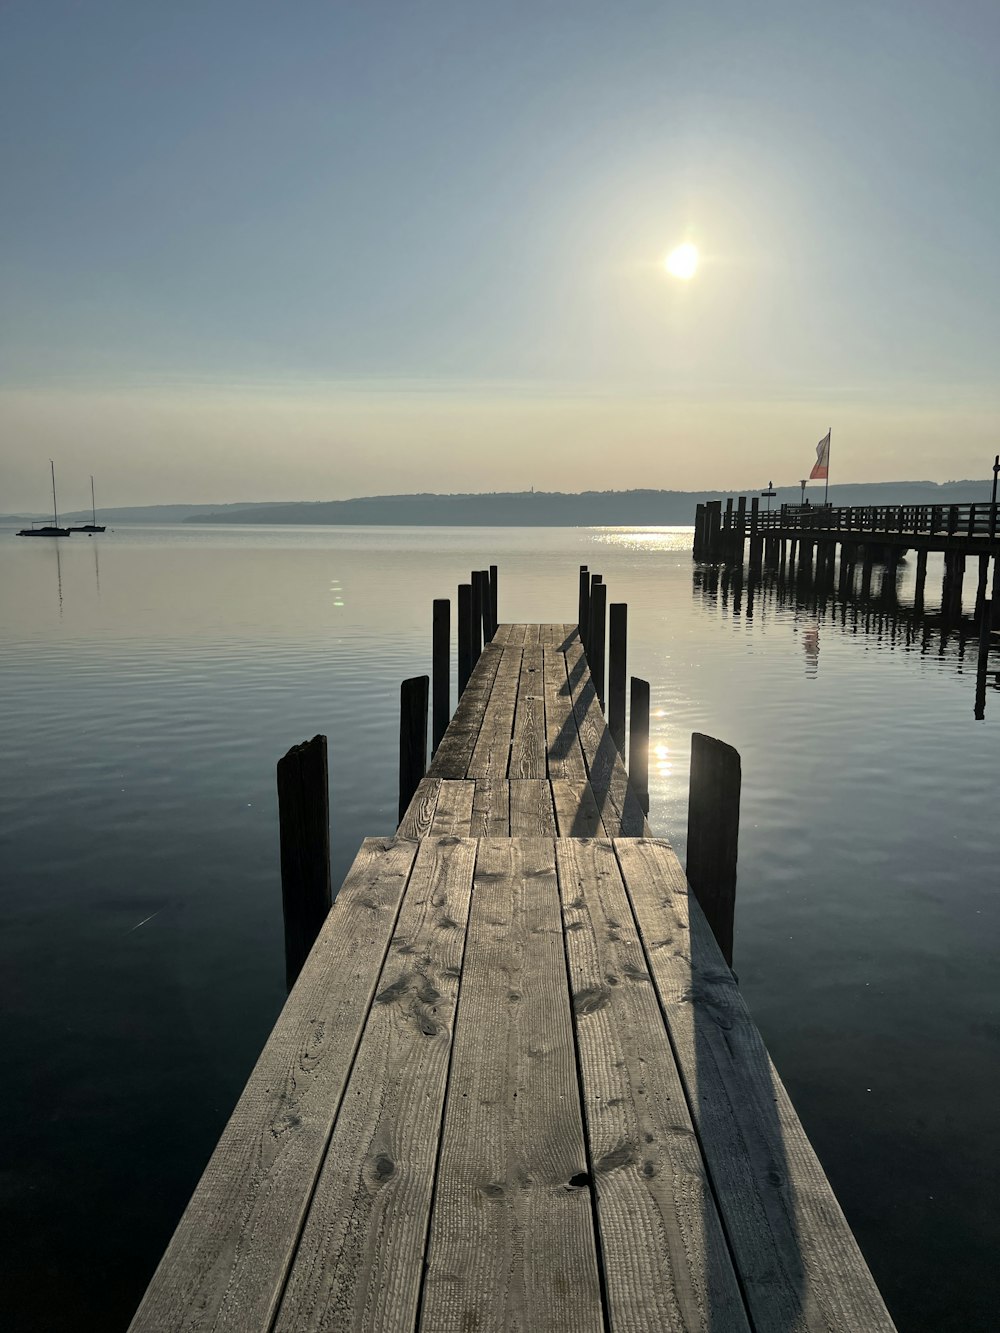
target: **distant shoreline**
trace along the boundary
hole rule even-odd
[[[697,504],[710,500],[761,494],[757,491],[698,491],[634,490],[572,493],[548,492],[515,492],[379,496],[330,501],[246,502],[225,505],[181,504],[101,508],[98,519],[108,524],[194,524],[491,527],[691,526]],[[992,478],[941,483],[906,481],[830,486],[830,502],[839,505],[932,504],[989,503]],[[778,488],[771,504],[798,503],[802,491],[796,486]],[[49,516],[42,514],[0,515],[1,524],[23,524]],[[66,521],[90,519],[90,510],[64,514]],[[822,498],[822,486],[813,484],[806,492],[808,498]]]

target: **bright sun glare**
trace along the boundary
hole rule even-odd
[[[697,269],[699,259],[698,250],[694,244],[686,242],[673,250],[667,257],[665,261],[666,270],[673,276],[683,280],[688,280],[693,277]]]

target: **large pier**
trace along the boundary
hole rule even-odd
[[[643,792],[629,779],[575,624],[495,626],[394,836],[365,839],[133,1322],[135,1332],[373,1330],[436,1333],[597,1333],[674,1330],[721,1333],[891,1330],[893,1324],[756,1028],[701,902],[712,901],[711,883],[696,896],[669,842],[650,835]]]

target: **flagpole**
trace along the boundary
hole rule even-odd
[[[831,442],[828,446],[827,455],[826,483],[825,487],[824,506],[825,508],[828,501],[829,481],[829,458],[832,447],[832,426],[828,431],[828,436]]]

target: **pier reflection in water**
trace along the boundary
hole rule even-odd
[[[948,569],[943,569],[940,593],[928,594],[927,585],[937,570],[922,557],[912,563],[890,552],[886,560],[814,559],[811,551],[803,558],[792,543],[787,555],[776,546],[760,563],[695,565],[693,575],[694,595],[737,621],[764,623],[777,612],[791,613],[801,638],[807,676],[819,675],[821,634],[824,630],[869,640],[883,650],[908,652],[953,663],[956,677],[965,685],[971,676],[975,681],[971,710],[976,720],[985,720],[987,698],[1000,690],[1000,617],[988,597],[988,558],[981,559],[974,601],[949,587]]]

